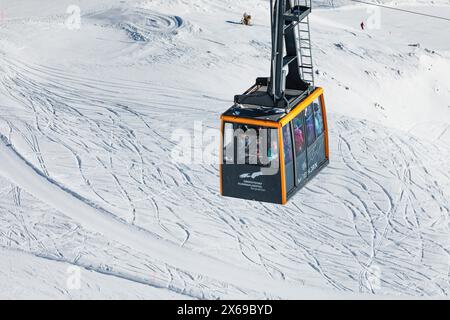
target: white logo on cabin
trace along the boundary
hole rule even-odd
[[[258,177],[263,175],[264,174],[260,171],[252,173],[245,173],[240,175],[241,180],[242,179],[249,178],[254,179]]]

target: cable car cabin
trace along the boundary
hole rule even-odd
[[[305,97],[299,97],[299,103],[288,112],[271,108],[257,107],[249,105],[235,105],[221,116],[222,139],[221,152],[222,157],[221,168],[221,192],[223,196],[274,203],[283,204],[324,168],[329,162],[328,137],[328,131],[324,98],[322,88],[318,88]]]
[[[329,162],[328,133],[323,88],[315,88],[308,15],[311,11],[311,0],[270,0],[271,14],[272,51],[271,58],[271,75],[267,78],[258,78],[255,85],[241,95],[234,96],[234,105],[221,116],[222,139],[221,144],[221,195],[245,199],[283,204],[326,166]]]

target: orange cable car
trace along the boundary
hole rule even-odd
[[[243,94],[235,96],[234,105],[221,116],[220,188],[223,196],[274,203],[283,204],[329,164],[329,151],[328,130],[323,89],[314,86],[314,81],[308,16],[311,11],[311,0],[271,0],[272,19],[271,23],[272,37],[272,65],[270,78],[258,78],[253,86]]]

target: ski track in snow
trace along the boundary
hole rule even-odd
[[[200,118],[208,128],[218,128],[219,99],[206,96],[202,91],[163,86],[157,83],[94,78],[66,71],[62,68],[23,61],[0,51],[1,64],[0,93],[23,108],[12,109],[0,102],[0,132],[14,148],[42,177],[89,206],[92,214],[102,216],[106,211],[114,221],[119,221],[130,230],[140,230],[179,249],[183,257],[206,254],[213,260],[228,261],[231,269],[241,266],[246,270],[253,270],[272,284],[318,287],[346,292],[419,296],[448,295],[450,289],[449,274],[450,245],[449,241],[450,185],[450,148],[442,143],[424,141],[399,131],[333,113],[330,113],[331,165],[303,190],[286,207],[221,198],[218,191],[218,166],[213,164],[184,165],[172,162],[170,156],[174,143],[171,139],[172,129]],[[75,264],[87,269],[155,287],[167,289],[192,298],[230,297],[280,297],[283,293],[237,284],[237,280],[215,279],[212,274],[195,274],[195,268],[171,263],[153,255],[141,244],[133,248],[129,240],[110,244],[111,238],[87,233],[82,222],[54,208],[44,216],[36,213],[48,209],[48,205],[27,195],[15,184],[2,183],[0,209],[2,213],[1,246],[31,253],[42,258]],[[161,22],[171,34],[187,23],[174,17],[152,22],[156,29]],[[148,40],[152,31],[128,25],[126,29],[135,40]],[[109,249],[100,255],[95,251],[105,242]],[[381,281],[378,286],[371,280],[376,272]],[[89,19],[99,19],[101,13],[93,12]],[[127,255],[123,245],[134,249]],[[31,218],[27,216],[27,211],[34,212]],[[37,217],[45,218],[44,225]]]
[[[93,93],[80,91],[86,87],[84,78],[80,88],[68,88],[69,83],[77,83],[76,78],[61,86],[41,82],[56,76],[48,72],[41,74],[42,68],[11,64],[15,72],[15,78],[3,83],[4,88],[24,105],[30,106],[34,119],[34,126],[25,123],[23,130],[6,118],[2,117],[10,126],[9,134],[13,141],[21,136],[34,155],[36,167],[46,176],[52,179],[37,142],[47,138],[51,143],[69,150],[84,184],[71,187],[101,206],[107,206],[119,217],[189,248],[189,238],[215,238],[222,232],[232,251],[234,240],[244,259],[266,271],[269,277],[282,279],[291,278],[303,282],[310,277],[301,276],[307,271],[315,278],[315,284],[325,284],[339,290],[377,292],[369,285],[370,268],[375,265],[394,274],[382,278],[385,292],[420,294],[447,294],[448,286],[445,280],[445,269],[436,269],[435,258],[449,255],[448,241],[444,223],[441,236],[432,231],[447,219],[449,211],[448,201],[443,193],[438,181],[433,181],[428,171],[437,171],[443,182],[448,181],[448,165],[436,147],[385,129],[381,132],[369,124],[337,116],[330,136],[339,137],[331,144],[336,147],[330,168],[287,206],[283,208],[265,204],[249,203],[219,198],[216,190],[217,168],[213,166],[192,169],[171,162],[166,158],[149,160],[156,152],[144,146],[161,148],[158,154],[167,155],[171,146],[170,136],[160,129],[160,122],[128,105],[113,96],[107,98],[105,87],[103,100],[88,100]],[[342,268],[343,260],[333,261],[330,249],[347,257]],[[297,273],[293,266],[307,263],[310,269]],[[175,201],[180,193],[188,195],[183,205]],[[393,255],[403,264],[394,266],[388,264]],[[194,209],[198,200],[204,205],[200,213]],[[234,202],[243,208],[236,210],[225,204]],[[344,280],[350,275],[356,278],[358,285]],[[334,213],[334,203],[339,203],[343,211]],[[243,216],[239,212],[244,209],[257,214]],[[68,169],[54,167],[55,176]],[[193,181],[209,181],[206,185],[198,185]],[[405,287],[405,281],[415,283],[414,287]],[[210,230],[201,228],[203,224],[215,227]],[[136,129],[136,121],[141,123],[143,129]],[[110,177],[109,183],[102,182],[106,175]],[[73,131],[74,123],[83,129]],[[152,208],[154,214],[149,216],[147,208]],[[429,216],[428,212],[438,212],[436,216]],[[406,273],[404,280],[395,278]],[[91,110],[78,107],[87,104]],[[386,139],[380,139],[379,135],[385,133]],[[73,102],[76,108],[63,101]],[[62,181],[66,187],[71,181]],[[286,231],[281,237],[278,230]],[[420,159],[426,154],[428,161]],[[437,207],[438,211],[426,209]]]
[[[83,15],[87,18],[105,27],[119,28],[125,30],[131,39],[135,41],[142,41],[146,42],[150,41],[156,37],[175,35],[177,34],[179,29],[183,27],[185,23],[181,17],[177,16],[167,16],[154,12],[140,8],[129,9],[119,8],[110,8],[110,9]]]

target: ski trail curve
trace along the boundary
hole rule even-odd
[[[230,283],[238,287],[263,292],[270,288],[271,292],[280,297],[295,298],[331,298],[333,294],[309,288],[306,291],[293,283],[285,282],[276,282],[266,278],[262,275],[256,275],[257,271],[240,268],[222,261],[191,251],[165,240],[160,239],[143,230],[126,224],[98,208],[91,207],[87,201],[44,176],[38,169],[34,167],[19,154],[4,136],[0,136],[0,174],[39,199],[52,206],[90,230],[100,233],[109,238],[148,254],[156,259],[178,267],[194,274],[200,274],[226,283]]]

